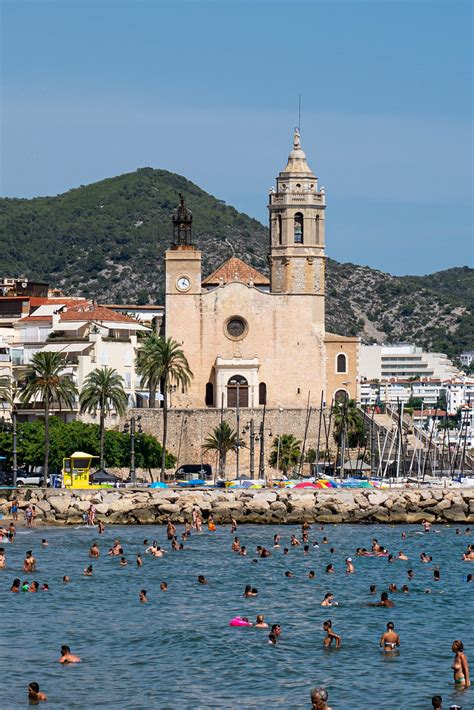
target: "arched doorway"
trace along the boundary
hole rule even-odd
[[[349,396],[347,391],[343,389],[340,389],[335,392],[334,397],[334,401],[337,403],[342,404],[347,400],[348,400]]]
[[[238,402],[239,407],[248,407],[249,397],[249,388],[247,380],[243,376],[235,375],[229,379],[227,385],[227,406],[231,408],[236,407]]]

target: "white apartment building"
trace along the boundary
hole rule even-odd
[[[125,390],[128,396],[130,406],[140,405],[147,397],[135,372],[135,358],[138,332],[150,330],[134,319],[86,301],[79,303],[75,302],[71,305],[66,302],[41,305],[32,315],[19,319],[13,326],[12,360],[14,377],[19,381],[23,378],[34,354],[38,352],[58,352],[64,361],[64,374],[69,375],[80,392],[87,375],[96,367],[105,366],[112,367],[123,377]],[[19,418],[33,420],[41,408],[40,403],[33,403],[27,407],[18,407]],[[65,420],[75,419],[79,408],[77,396],[74,409],[68,412],[63,409],[61,415]]]
[[[402,379],[407,379],[415,377],[446,379],[460,375],[459,371],[445,354],[425,352],[422,348],[409,344],[396,344],[392,345],[360,345],[360,378],[385,380],[393,378]]]
[[[474,350],[470,350],[462,353],[461,352],[460,359],[461,364],[465,367],[469,367],[474,360]]]

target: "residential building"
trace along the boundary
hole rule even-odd
[[[433,378],[446,379],[460,374],[450,359],[444,353],[433,353],[425,351],[420,347],[410,344],[403,343],[391,345],[362,345],[360,351],[360,378],[386,380],[393,378]]]

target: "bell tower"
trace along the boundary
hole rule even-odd
[[[201,290],[201,253],[193,243],[192,226],[193,217],[191,211],[184,205],[184,197],[180,194],[180,204],[172,215],[173,233],[173,240],[171,248],[165,252],[166,296],[172,295],[199,294]]]
[[[269,196],[270,247],[269,258],[271,274],[271,292],[293,295],[319,296],[321,300],[322,316],[324,323],[324,244],[325,198],[324,188],[319,189],[317,178],[308,165],[301,144],[299,129],[295,128],[293,142],[293,148],[289,155],[287,164],[276,180],[276,191],[273,187]]]

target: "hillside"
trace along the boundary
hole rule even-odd
[[[45,280],[71,294],[79,294],[110,302],[161,302],[163,294],[163,255],[171,240],[171,214],[178,202],[178,193],[183,192],[188,207],[193,211],[195,241],[203,251],[203,270],[206,275],[233,254],[247,261],[262,272],[267,272],[266,254],[268,243],[267,229],[263,225],[213,197],[183,177],[161,170],[143,168],[134,172],[71,190],[60,196],[28,199],[0,199],[0,274]],[[474,289],[474,270],[466,267],[451,269],[426,276],[395,277],[366,267],[327,260],[327,327],[330,331],[348,334],[359,334],[365,342],[408,340],[455,355],[464,349],[474,347],[473,299]]]

